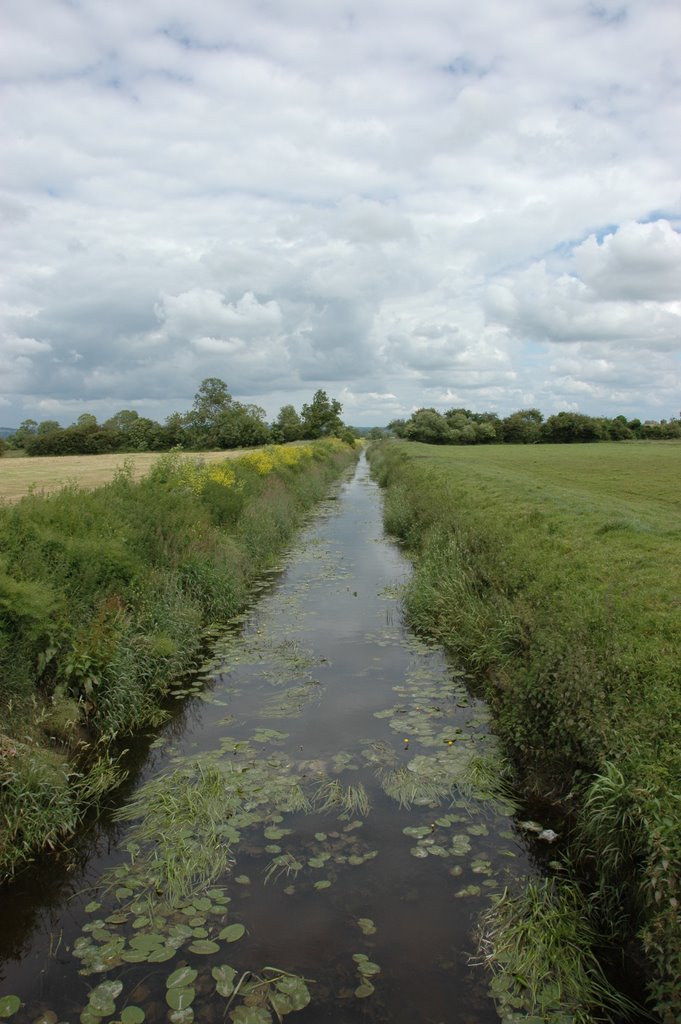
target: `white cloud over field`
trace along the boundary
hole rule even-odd
[[[343,402],[346,420],[358,424],[384,423],[423,405],[509,412],[524,406],[657,418],[677,415],[681,406],[681,79],[677,52],[681,26],[679,0],[527,0],[521,5],[502,0],[366,0],[353,6],[338,0],[229,0],[120,0],[6,0],[0,13],[0,74],[3,159],[0,163],[0,425],[15,426],[26,417],[72,421],[84,410],[103,418],[124,407],[158,419],[188,408],[203,377],[220,376],[236,397],[263,405],[273,417],[283,403],[307,401],[319,386]]]

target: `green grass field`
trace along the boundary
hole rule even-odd
[[[440,639],[477,673],[495,712],[497,728],[526,788],[563,802],[572,830],[569,853],[581,875],[589,877],[602,933],[617,943],[638,932],[650,961],[651,995],[664,1021],[679,1020],[681,1001],[678,979],[681,968],[681,556],[681,445],[673,442],[637,442],[624,444],[444,447],[395,442],[376,450],[371,462],[386,487],[386,526],[403,539],[415,559],[415,572],[405,603],[414,626]]]

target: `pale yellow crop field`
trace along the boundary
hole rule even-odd
[[[83,488],[91,489],[111,481],[116,469],[128,461],[133,465],[133,476],[136,480],[145,475],[163,453],[146,453],[122,453],[95,455],[10,458],[0,458],[0,501],[16,501],[33,490],[37,493],[50,493],[65,485],[74,483]],[[237,457],[252,449],[235,449],[227,451],[212,451],[200,453],[187,453],[188,457],[199,459],[205,462],[218,462]]]

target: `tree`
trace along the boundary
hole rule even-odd
[[[594,417],[578,413],[564,411],[547,418],[541,429],[542,440],[554,443],[567,443],[590,442],[602,440],[605,432],[602,423]]]
[[[272,438],[278,443],[284,443],[297,440],[302,437],[303,429],[303,424],[300,416],[293,405],[289,404],[281,408],[276,420],[272,425]]]
[[[42,436],[61,429],[59,422],[55,420],[44,420],[39,423],[36,429],[37,436]]]
[[[388,425],[388,430],[390,431],[399,438],[404,438],[406,434],[407,421],[401,418],[391,420]]]
[[[406,425],[403,436],[411,440],[434,444],[448,444],[454,442],[453,433],[447,419],[434,408],[424,408],[416,411]]]
[[[110,418],[104,422],[103,427],[106,429],[118,431],[125,433],[130,431],[140,418],[138,413],[134,410],[120,410]]]
[[[603,425],[609,439],[614,440],[625,440],[634,438],[634,434],[626,419],[623,415],[619,415],[610,420],[604,420]]]
[[[184,446],[187,442],[187,417],[178,412],[174,412],[167,417],[164,424],[160,429],[161,446],[168,449],[179,446]]]
[[[330,435],[339,436],[344,428],[344,424],[340,418],[342,407],[341,403],[335,399],[330,400],[324,390],[317,390],[310,405],[303,405],[301,417],[303,426],[303,437],[310,439],[314,439]]]
[[[88,430],[94,430],[98,427],[96,416],[93,414],[85,412],[81,414],[76,421],[75,425],[76,427]]]
[[[192,410],[187,414],[186,421],[189,431],[189,439],[191,444],[196,447],[218,447],[219,443],[218,419],[229,409],[233,400],[225,382],[218,378],[212,377],[203,380],[195,396]]]
[[[35,436],[38,425],[37,421],[29,418],[21,422],[19,427],[9,439],[14,448],[24,448],[30,439]]]
[[[198,419],[207,424],[212,423],[221,412],[228,408],[232,401],[232,397],[224,381],[218,378],[212,377],[203,380],[195,396],[193,407],[193,412]]]
[[[543,416],[537,408],[531,408],[518,411],[502,420],[502,435],[505,443],[534,443],[540,439]]]
[[[265,419],[266,415],[265,410],[256,405],[242,403],[234,401],[216,418],[215,429],[215,435],[218,446],[225,449],[230,448],[255,446],[266,443],[271,435]]]

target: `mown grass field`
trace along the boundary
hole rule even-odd
[[[673,442],[637,442],[624,444],[446,447],[396,442],[377,448],[371,462],[386,488],[386,527],[406,541],[416,565],[405,603],[414,626],[440,639],[476,672],[494,709],[497,728],[526,788],[562,801],[570,837],[564,848],[579,874],[591,878],[593,911],[605,940],[620,944],[637,932],[650,962],[650,993],[662,1020],[681,1020],[681,732],[681,445]]]
[[[119,453],[96,455],[40,457],[4,457],[0,459],[0,501],[16,501],[33,490],[37,493],[51,493],[66,484],[76,483],[80,487],[89,489],[101,486],[111,480],[116,472],[128,461],[133,465],[132,477],[137,480],[144,476],[164,453],[141,452],[130,454]],[[243,449],[191,453],[193,457],[199,458],[206,463],[220,462],[228,458],[237,458],[245,453]]]

